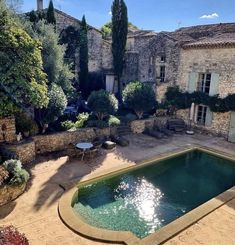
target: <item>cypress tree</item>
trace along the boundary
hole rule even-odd
[[[125,3],[124,0],[114,0],[112,7],[112,47],[113,61],[114,71],[117,77],[118,83],[118,98],[120,103],[122,101],[121,94],[121,82],[120,80],[122,75],[124,62],[125,50],[127,40],[128,28],[128,23],[127,8]]]
[[[50,0],[47,12],[47,22],[50,24],[54,24],[55,26],[56,22],[54,7],[53,2],[54,1]]]
[[[86,21],[85,16],[83,16],[80,29],[80,44],[79,57],[80,73],[79,75],[80,89],[82,93],[83,97],[85,97],[85,99],[88,95],[88,39],[87,34],[88,30]]]

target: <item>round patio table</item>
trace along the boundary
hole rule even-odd
[[[83,160],[84,159],[85,151],[91,149],[93,146],[93,144],[89,142],[82,142],[77,144],[76,143],[76,148],[83,150],[83,152],[81,160]]]

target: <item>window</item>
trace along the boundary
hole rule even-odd
[[[160,82],[165,82],[165,66],[160,66]]]
[[[198,124],[205,125],[207,112],[208,109],[207,106],[200,105],[199,104],[197,113],[197,117],[196,119]]]
[[[201,92],[203,92],[207,94],[209,94],[210,90],[211,80],[211,73],[201,73],[199,76],[198,86],[197,90]]]
[[[166,56],[164,55],[163,54],[160,58],[161,62],[166,62]]]

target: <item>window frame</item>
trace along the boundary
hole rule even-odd
[[[199,91],[205,93],[209,95],[211,86],[212,78],[212,73],[199,73],[199,76],[197,84],[197,91]]]
[[[165,65],[161,65],[160,68],[160,76],[159,76],[161,84],[162,83],[164,83],[166,79],[166,66]]]
[[[197,106],[197,108],[195,116],[195,120],[198,125],[206,126],[204,125],[206,125],[206,121],[208,109],[208,106],[202,105],[201,104]],[[199,113],[200,111],[200,115],[199,117]],[[200,109],[201,107],[201,111]]]

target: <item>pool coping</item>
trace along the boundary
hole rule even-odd
[[[235,162],[235,158],[227,153],[215,150],[208,147],[205,147],[194,145],[172,152],[167,152],[162,154],[158,154],[156,157],[143,161],[138,162],[138,165],[125,164],[118,168],[113,168],[104,172],[102,175],[98,174],[94,175],[87,179],[83,179],[74,187],[66,191],[59,201],[58,208],[59,215],[65,225],[75,232],[87,238],[97,241],[103,241],[113,243],[136,245],[147,244],[149,245],[154,244],[162,244],[201,219],[210,213],[222,206],[226,203],[235,198],[235,186],[229,189],[199,206],[177,219],[173,221],[159,230],[142,239],[140,239],[132,233],[128,231],[114,231],[95,227],[88,224],[76,213],[74,211],[71,205],[74,201],[75,195],[78,191],[78,187],[92,183],[99,179],[109,178],[135,169],[141,168],[148,165],[168,159],[191,151],[198,150],[230,160]]]

